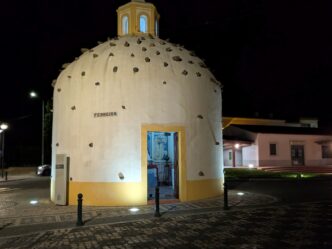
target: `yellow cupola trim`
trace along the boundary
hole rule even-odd
[[[155,7],[152,3],[148,3],[143,0],[133,0],[126,4],[121,6],[117,9],[118,23],[118,33],[117,31],[118,36],[130,35],[149,34],[154,36],[158,36],[159,30],[159,19],[160,17]]]

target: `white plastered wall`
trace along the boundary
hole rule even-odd
[[[138,37],[130,36],[125,36],[115,40],[106,42],[84,53],[79,59],[68,66],[60,75],[54,88],[54,106],[52,166],[54,170],[54,154],[67,154],[71,160],[70,175],[73,181],[92,182],[141,182],[141,125],[146,124],[178,125],[185,127],[187,162],[187,180],[217,179],[222,177],[222,137],[220,128],[221,120],[221,89],[214,81],[212,75],[208,69],[199,65],[202,61],[187,50],[156,38],[145,37],[141,44],[137,44]],[[103,113],[106,112],[116,112],[118,116],[106,117],[94,117],[94,113]],[[182,61],[174,61],[173,56],[180,56]],[[125,176],[121,181],[118,176],[120,172]],[[130,44],[129,48],[123,45],[126,41]],[[200,171],[204,171],[204,177],[198,175]],[[138,68],[139,72],[133,73],[134,67]],[[172,51],[167,53],[166,49],[171,47]],[[117,67],[117,72],[113,72],[113,67]],[[151,62],[144,61],[147,56]],[[117,45],[110,47],[110,42]],[[144,46],[148,51],[141,51]],[[188,75],[183,75],[184,69]],[[164,62],[169,63],[166,68]],[[160,55],[155,54],[159,51]]]
[[[321,145],[318,144],[317,141],[328,140],[332,139],[332,136],[318,135],[303,135],[281,134],[259,134],[257,138],[257,142],[259,147],[259,154],[260,166],[292,166],[291,157],[291,143],[293,142],[304,145],[304,153],[305,165],[312,166],[317,166],[328,165],[332,163],[331,159],[322,159],[322,154]],[[277,143],[277,155],[270,156],[269,145],[271,143]]]

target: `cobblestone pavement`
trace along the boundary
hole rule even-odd
[[[268,249],[293,248],[316,248],[323,249],[332,248],[332,202],[321,202],[319,203],[305,203],[290,205],[276,205],[233,208],[227,211],[221,210],[197,214],[193,214],[189,211],[184,214],[158,218],[151,217],[133,221],[125,221],[121,222],[51,230],[7,237],[0,237],[0,249],[27,248],[53,248],[72,249],[95,248],[102,249],[131,248],[240,248],[260,249],[264,248]]]
[[[56,206],[47,200],[42,200],[36,205],[21,203],[6,199],[6,195],[2,194],[0,201],[0,236],[2,236],[2,227],[11,227],[29,225],[37,225],[53,223],[58,223],[69,222],[74,223],[77,218],[77,206]],[[145,206],[140,206],[139,211],[135,212],[130,211],[128,207],[83,207],[83,219],[96,223],[105,219],[106,218],[130,216],[146,214],[153,214],[154,210],[154,205],[147,205]],[[219,208],[223,207],[223,197],[208,200],[191,202],[166,204],[161,204],[160,209],[161,213],[182,212],[197,210]],[[274,203],[276,199],[270,196],[264,195],[258,195],[253,193],[243,192],[245,195],[237,195],[238,191],[229,191],[229,205],[233,207],[238,206],[250,206]]]

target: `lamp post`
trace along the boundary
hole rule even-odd
[[[44,163],[44,101],[45,100],[41,99],[42,105],[42,127],[41,131],[42,129],[41,136],[41,165],[45,164]],[[38,94],[34,91],[31,91],[30,93],[30,97],[33,98],[38,98]]]
[[[0,128],[0,133],[2,134],[2,138],[1,141],[2,139],[1,152],[2,150],[1,157],[1,175],[3,179],[4,176],[4,152],[5,146],[4,142],[5,138],[5,130],[9,128],[8,124],[4,123],[1,123]]]

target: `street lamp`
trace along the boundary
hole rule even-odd
[[[41,142],[41,165],[45,164],[44,163],[44,100],[41,98],[40,97],[42,104],[42,125]],[[35,91],[31,91],[29,94],[31,98],[37,98],[39,97],[37,93]]]
[[[2,138],[1,141],[2,139],[1,152],[2,152],[1,155],[1,175],[3,179],[4,176],[4,152],[5,146],[4,142],[5,138],[5,133],[4,131],[8,129],[9,125],[5,123],[1,123],[0,126],[0,133],[2,134]]]
[[[33,98],[34,98],[38,97],[37,93],[33,91],[30,92],[30,97]]]

